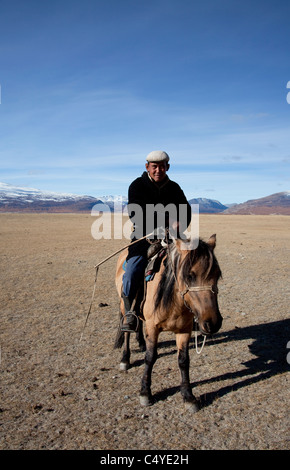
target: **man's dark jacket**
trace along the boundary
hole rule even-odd
[[[180,227],[180,233],[186,230],[191,220],[191,208],[180,186],[175,182],[169,179],[167,175],[163,181],[159,183],[156,183],[151,179],[145,170],[141,177],[139,177],[131,183],[128,193],[128,205],[129,215],[134,222],[135,211],[130,211],[130,204],[136,204],[142,208],[143,214],[143,223],[142,236],[146,236],[146,216],[147,212],[146,205],[150,204],[155,206],[160,203],[165,207],[170,204],[174,204],[176,207],[178,221],[184,224]],[[140,232],[135,224],[132,239],[136,239],[134,232],[137,232],[140,239]],[[166,214],[165,221],[166,229],[169,226],[168,215]],[[185,216],[181,217],[179,205],[183,205],[182,211]],[[141,247],[138,246],[144,243],[140,242],[135,245],[138,252]],[[154,228],[157,228],[157,215],[154,222]]]

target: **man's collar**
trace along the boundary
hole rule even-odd
[[[146,173],[149,179],[156,187],[161,188],[167,184],[169,180],[169,178],[166,174],[165,177],[160,183],[156,183],[149,174],[147,171]]]

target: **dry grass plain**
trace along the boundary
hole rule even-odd
[[[208,341],[201,356],[197,356],[191,343],[191,383],[202,406],[198,413],[192,414],[185,410],[178,388],[180,380],[174,336],[164,332],[160,337],[159,356],[153,371],[152,389],[156,402],[152,407],[142,408],[139,403],[139,389],[143,368],[144,353],[139,352],[135,338],[132,342],[132,366],[127,373],[119,371],[120,350],[113,349],[118,322],[118,301],[114,284],[116,256],[100,268],[96,296],[81,344],[79,340],[91,299],[94,280],[94,265],[125,244],[127,240],[94,240],[91,235],[92,216],[85,214],[0,214],[1,302],[1,320],[0,449],[133,449],[156,450],[228,449],[290,449],[289,422],[289,366],[287,359],[290,348],[289,287],[290,216],[244,216],[200,215],[200,235],[206,239],[213,233],[217,234],[216,254],[223,272],[223,279],[220,283],[219,303],[224,320],[222,328],[216,336]],[[109,304],[100,308],[99,303]]]

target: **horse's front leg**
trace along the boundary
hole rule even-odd
[[[196,399],[192,393],[189,377],[189,367],[190,363],[189,354],[189,341],[192,333],[180,333],[176,335],[176,341],[178,352],[178,363],[181,375],[181,382],[180,389],[186,408],[194,412],[198,411],[199,407]]]
[[[121,361],[119,366],[121,371],[127,371],[130,367],[130,354],[131,356],[130,347],[130,333],[126,332],[124,332],[124,347]]]
[[[140,400],[140,404],[144,406],[148,406],[153,403],[151,391],[151,378],[153,366],[157,358],[157,344],[159,332],[155,327],[148,329],[146,324],[146,345],[145,364],[145,368],[141,383]]]

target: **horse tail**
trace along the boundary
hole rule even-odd
[[[118,330],[116,336],[114,344],[114,349],[118,349],[122,348],[122,347],[124,343],[124,332],[122,332],[120,326],[120,322],[119,323]],[[122,315],[122,314],[120,311],[120,319],[121,321]]]

